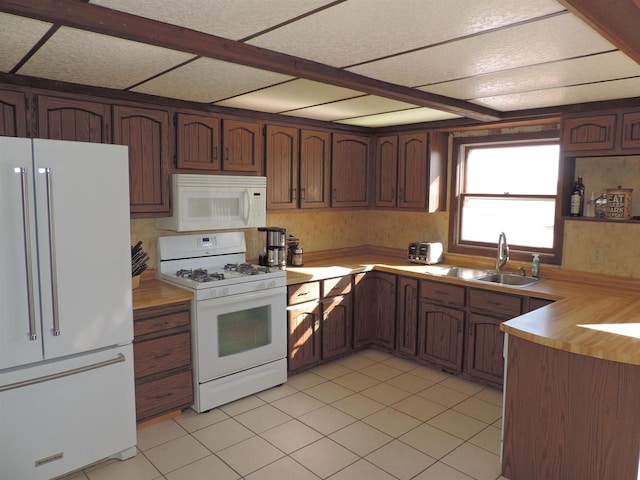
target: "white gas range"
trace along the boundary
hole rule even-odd
[[[194,235],[158,237],[159,275],[160,279],[195,293],[191,312],[195,410],[201,412],[285,382],[287,377],[286,346],[287,340],[286,293],[286,271],[246,263],[246,244],[243,232],[223,232]]]

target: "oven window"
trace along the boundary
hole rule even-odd
[[[218,315],[218,347],[219,357],[223,357],[240,353],[267,345],[271,343],[271,328],[270,305],[269,305]]]

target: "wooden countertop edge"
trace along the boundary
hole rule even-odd
[[[169,284],[154,278],[152,271],[148,275],[143,274],[139,287],[133,290],[133,310],[136,310],[192,300],[194,296],[192,292]]]
[[[306,262],[304,267],[287,269],[287,284],[301,283],[374,270],[448,283],[517,295],[553,300],[553,304],[517,317],[502,324],[501,330],[511,335],[548,347],[610,361],[640,365],[640,337],[636,330],[640,328],[640,283],[637,279],[617,278],[612,276],[553,271],[549,268],[549,277],[538,283],[527,287],[512,287],[504,285],[487,284],[476,281],[428,274],[424,265],[411,264],[403,258],[385,253],[378,255],[373,252],[364,252],[358,255],[338,255]],[[611,325],[632,330],[631,334],[601,330]],[[446,264],[479,267],[474,264],[445,262]],[[518,265],[510,265],[510,271]]]

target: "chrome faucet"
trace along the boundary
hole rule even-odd
[[[509,249],[505,233],[501,232],[499,236],[496,260],[496,270],[501,271],[509,259]]]

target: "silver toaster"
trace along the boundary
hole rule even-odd
[[[409,244],[408,253],[407,257],[409,262],[421,264],[435,264],[441,262],[443,258],[443,244],[440,242],[431,242],[419,241],[417,242],[413,242]]]

